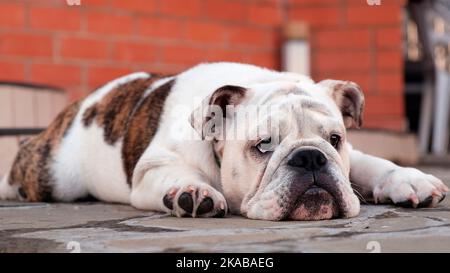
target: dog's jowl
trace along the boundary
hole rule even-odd
[[[403,168],[383,159],[364,154],[353,149],[346,139],[346,129],[361,126],[364,98],[362,90],[353,82],[330,80],[315,82],[302,75],[272,71],[250,65],[231,63],[212,63],[199,65],[175,76],[163,77],[145,73],[135,73],[115,80],[100,88],[84,99],[68,106],[43,133],[29,139],[22,144],[9,173],[4,176],[0,184],[0,199],[19,200],[33,202],[69,202],[89,196],[108,202],[128,203],[137,208],[165,212],[180,217],[222,217],[230,212],[254,219],[277,220],[318,220],[358,215],[360,207],[359,197],[378,203],[388,203],[413,207],[431,207],[443,200],[448,189],[439,179],[412,168]]]

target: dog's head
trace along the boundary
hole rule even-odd
[[[206,139],[212,140],[215,152],[221,164],[221,180],[224,193],[231,211],[254,219],[277,220],[287,219],[300,220],[317,220],[341,217],[351,217],[359,214],[359,201],[353,191],[349,181],[349,163],[348,146],[346,142],[346,128],[361,126],[364,97],[358,85],[352,82],[327,80],[318,83],[306,82],[274,82],[245,87],[225,86],[216,90],[206,102],[207,106],[196,110],[191,117],[191,125]]]

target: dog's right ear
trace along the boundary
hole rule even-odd
[[[346,128],[359,128],[362,126],[363,112],[365,102],[363,93],[360,87],[356,83],[348,81],[332,80],[325,80],[318,83],[329,88],[329,94],[341,111]]]
[[[234,106],[240,104],[246,95],[247,89],[243,87],[230,85],[226,85],[217,89],[213,94],[205,99],[199,107],[194,110],[190,116],[190,122],[192,127],[196,130],[203,140],[212,140],[223,133],[224,126],[227,115],[227,106]]]

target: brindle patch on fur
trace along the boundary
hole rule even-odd
[[[83,116],[82,120],[85,127],[89,127],[91,125],[95,118],[97,114],[97,104],[94,104],[94,105],[86,109],[84,113],[83,112]]]
[[[104,129],[104,139],[108,144],[113,145],[123,136],[127,126],[127,124],[144,93],[158,77],[153,76],[149,78],[142,78],[123,84],[112,90],[99,102],[88,108],[83,114],[83,124],[86,126],[90,126],[95,118],[98,125]]]
[[[20,188],[21,196],[27,200],[32,202],[43,201],[51,201],[52,197],[52,190],[53,178],[49,169],[55,152],[66,134],[79,110],[80,102],[75,102],[62,111],[44,132],[36,136],[29,139],[22,144],[13,164],[9,178],[9,184],[21,184]]]
[[[159,122],[164,106],[167,97],[175,81],[171,80],[154,90],[146,97],[138,107],[131,118],[126,129],[126,133],[124,137],[122,151],[122,155],[124,162],[125,171],[127,176],[127,182],[131,185],[132,174],[139,159],[149,144],[156,133],[159,126]]]

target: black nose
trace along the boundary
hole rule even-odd
[[[302,150],[295,151],[289,160],[288,165],[299,168],[303,168],[309,171],[317,171],[327,164],[327,159],[325,155],[320,151],[316,149],[300,149]]]

